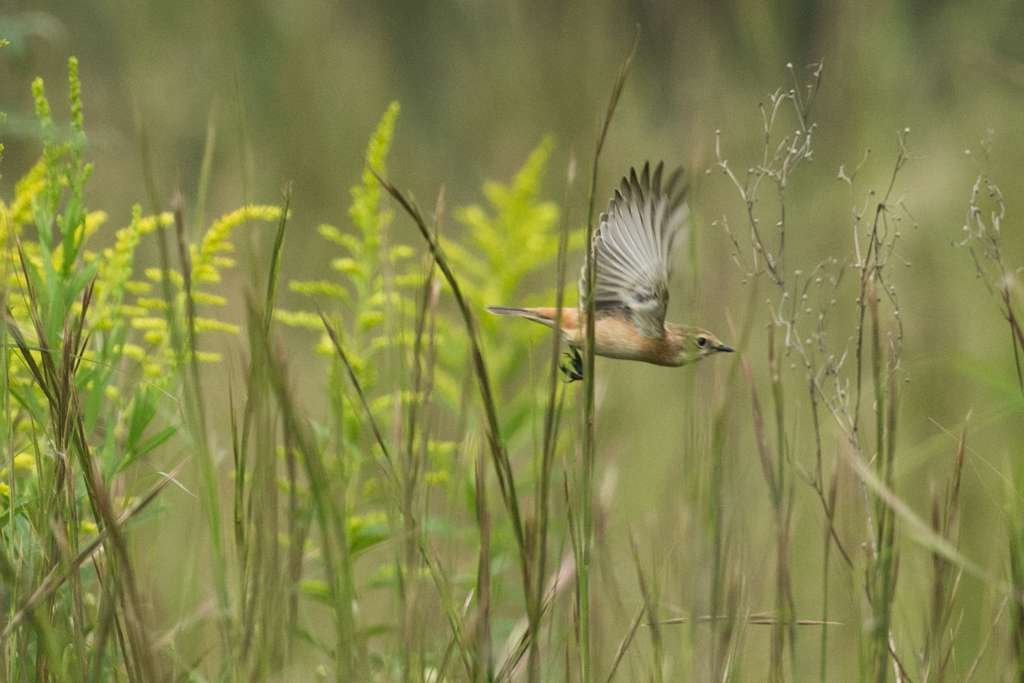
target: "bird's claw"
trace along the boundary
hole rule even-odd
[[[568,360],[559,367],[564,374],[566,383],[571,383],[575,381],[581,381],[583,378],[583,360],[577,348],[572,347],[570,351],[563,354]]]

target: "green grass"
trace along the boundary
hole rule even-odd
[[[562,207],[541,197],[554,144],[544,137],[511,182],[484,185],[485,204],[447,210],[442,189],[431,215],[421,209],[386,162],[401,110],[392,103],[370,138],[346,223],[318,226],[333,277],[315,281],[291,279],[281,270],[289,234],[304,222],[287,186],[278,206],[244,206],[190,236],[181,200],[165,214],[151,196],[152,216],[137,207],[110,247],[89,241],[106,216],[85,206],[90,173],[76,60],[69,63],[70,123],[57,125],[41,81],[34,84],[42,157],[0,207],[3,395],[0,441],[0,681],[311,680],[366,681],[885,680],[991,680],[1024,677],[1024,466],[974,454],[971,431],[1024,414],[1024,348],[1014,256],[1004,252],[1000,229],[1008,213],[996,185],[983,174],[974,188],[962,245],[1004,321],[1016,366],[974,372],[1000,390],[1001,401],[966,418],[947,447],[904,443],[906,364],[899,278],[900,228],[914,220],[904,204],[903,173],[912,159],[907,132],[899,132],[886,187],[875,194],[861,185],[862,165],[839,176],[849,187],[849,253],[804,259],[791,189],[812,174],[819,65],[761,105],[765,146],[733,164],[720,135],[713,169],[737,195],[740,210],[717,221],[711,235],[734,246],[735,277],[751,289],[728,338],[741,352],[680,371],[678,443],[648,424],[610,434],[602,428],[606,365],[587,354],[583,386],[560,382],[561,340],[538,327],[480,316],[484,304],[573,301],[574,268],[603,198],[599,159],[633,56],[624,65],[595,143],[587,220],[569,215],[576,167],[567,170]],[[684,469],[670,496],[616,501],[614,479],[622,463],[641,467],[652,448],[675,448]],[[992,555],[971,557],[959,546],[963,527],[980,519],[963,488],[979,462],[990,462],[1003,486],[998,513],[987,516]],[[217,287],[233,265],[234,233],[276,225],[268,260],[251,262],[248,294]],[[207,340],[225,334],[242,370],[220,388],[203,381],[207,363],[226,363]],[[901,462],[918,449],[948,450],[948,462],[923,481],[901,473]],[[322,370],[312,391],[288,350],[299,344]],[[153,566],[178,525],[188,525],[169,572]],[[230,302],[244,310],[245,326],[234,326],[212,313]],[[285,287],[309,305],[285,309],[277,301]],[[157,250],[160,267],[139,268],[141,250]],[[396,225],[412,221],[413,244],[398,243]],[[625,524],[611,513],[617,504],[639,512]],[[217,404],[227,407],[225,425],[210,418]],[[696,278],[702,263],[694,242],[690,264]],[[205,208],[207,162],[197,204]]]

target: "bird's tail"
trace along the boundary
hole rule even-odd
[[[485,308],[488,312],[499,315],[504,315],[522,317],[544,325],[548,327],[553,327],[554,323],[554,308],[528,308],[514,307],[492,306],[486,306]]]

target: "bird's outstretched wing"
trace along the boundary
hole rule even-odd
[[[610,201],[607,211],[600,216],[600,225],[593,238],[592,253],[596,259],[595,288],[595,310],[621,309],[646,336],[660,338],[664,336],[664,322],[668,301],[668,283],[671,272],[671,254],[684,235],[687,225],[688,209],[683,200],[688,186],[683,180],[682,168],[678,169],[663,183],[663,163],[659,163],[652,176],[647,162],[639,177],[633,168]],[[579,282],[581,309],[585,300],[586,269],[585,264]]]

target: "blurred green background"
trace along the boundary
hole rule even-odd
[[[714,171],[716,129],[721,131],[722,153],[739,172],[759,162],[765,145],[758,104],[779,87],[793,87],[788,62],[805,83],[811,62],[824,63],[822,86],[810,118],[817,123],[814,160],[797,173],[787,196],[789,261],[811,268],[825,257],[853,260],[852,206],[887,187],[897,152],[897,131],[907,129],[912,159],[894,187],[908,209],[893,262],[907,262],[893,273],[904,326],[898,492],[925,517],[932,486],[943,487],[955,449],[955,437],[969,410],[977,411],[965,481],[963,553],[999,577],[1006,568],[1003,471],[1020,456],[1024,433],[1019,421],[999,419],[994,391],[964,371],[966,355],[1011,380],[1014,360],[1007,329],[965,250],[950,246],[961,238],[974,181],[982,169],[1002,188],[1009,212],[1003,233],[1006,261],[1024,265],[1024,237],[1018,229],[1024,186],[1024,3],[1009,0],[724,2],[476,1],[401,2],[82,0],[73,3],[6,0],[0,10],[0,35],[12,43],[0,52],[0,110],[7,111],[0,195],[6,196],[40,155],[29,83],[41,74],[55,103],[66,95],[66,58],[79,57],[91,160],[90,208],[107,210],[111,219],[92,243],[108,244],[115,229],[128,223],[134,202],[148,209],[139,130],[147,136],[160,201],[166,209],[176,188],[185,195],[186,221],[194,224],[201,160],[210,128],[217,136],[205,216],[211,219],[246,202],[277,203],[284,182],[294,182],[293,219],[284,256],[284,278],[310,279],[328,273],[328,257],[314,228],[323,222],[346,227],[350,187],[362,170],[365,141],[390,101],[399,100],[402,111],[388,165],[390,178],[429,208],[443,185],[448,208],[480,201],[484,179],[508,180],[546,133],[554,133],[557,146],[547,173],[545,198],[562,201],[568,159],[577,158],[580,179],[589,174],[593,145],[617,71],[641,27],[638,53],[608,140],[598,186],[599,207],[627,168],[649,159],[687,166],[695,180],[691,204],[696,259],[679,258],[669,319],[709,327],[728,343],[737,337],[749,305],[762,306],[768,287],[752,302],[728,237],[712,222],[726,216],[739,227],[745,214],[734,187]],[[653,541],[674,525],[684,474],[682,405],[676,399],[686,371],[601,362],[599,429],[603,472],[617,476],[608,528],[623,530],[629,524]],[[758,572],[773,552],[768,522],[753,508],[729,511],[731,534],[748,542],[744,558],[755,608],[770,609],[770,581]],[[810,492],[799,488],[794,540],[794,583],[814,582],[820,554],[820,513]],[[750,437],[735,437],[725,469],[731,500],[765,502],[764,484]],[[970,661],[988,629],[997,597],[990,587],[966,578],[964,593],[983,607],[966,612],[961,656]],[[697,420],[707,431],[725,359],[696,368]],[[322,361],[309,355],[294,362],[311,404],[322,400]],[[746,352],[761,382],[765,376],[764,308]],[[926,566],[909,555],[899,585],[923,590]],[[567,208],[574,228],[585,216],[586,182],[578,179]],[[265,259],[272,233],[239,237],[243,253]],[[840,166],[855,168],[870,148],[851,202],[849,186],[837,180]],[[848,586],[840,620],[855,630],[859,596]],[[245,260],[223,287],[226,294],[246,288]],[[407,244],[420,244],[409,223],[399,217],[394,228]],[[749,431],[749,408],[734,410],[735,429]],[[899,614],[906,629],[919,628],[923,616]],[[624,539],[609,550],[613,557],[629,557]],[[229,315],[241,323],[244,313],[238,296]],[[458,240],[458,224],[448,219],[445,233]],[[752,638],[747,653],[759,652],[764,643]],[[799,368],[790,390],[801,391]],[[990,140],[987,160],[979,141]],[[991,648],[1005,654],[1005,639]]]

